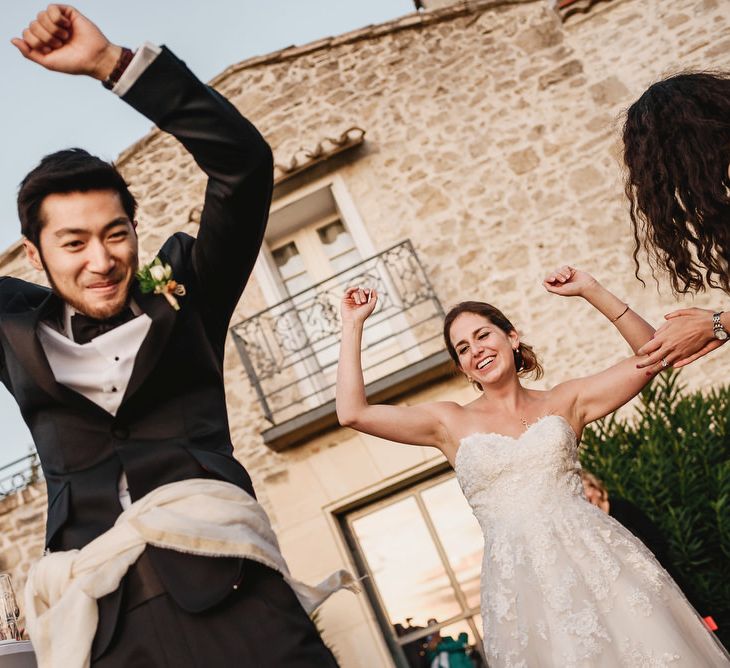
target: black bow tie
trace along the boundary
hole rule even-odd
[[[110,318],[101,320],[95,319],[80,313],[73,315],[71,319],[71,327],[74,341],[79,344],[84,344],[105,333],[133,319],[135,316],[131,308],[127,307],[118,314]]]

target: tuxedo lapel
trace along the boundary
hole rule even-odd
[[[166,299],[161,295],[153,293],[143,293],[139,288],[139,283],[135,280],[132,290],[133,298],[138,306],[151,318],[151,326],[137,354],[130,379],[123,399],[122,405],[137,391],[150,372],[155,366],[166,346],[176,320],[176,312]]]
[[[99,410],[98,406],[80,394],[63,385],[57,383],[37,334],[39,322],[60,319],[64,302],[52,292],[48,290],[48,295],[37,308],[20,309],[18,304],[13,304],[15,313],[5,313],[0,322],[0,327],[25,372],[46,392],[63,403],[74,403]]]
[[[60,309],[62,302],[50,290],[48,295],[38,307],[34,309],[18,310],[14,313],[6,313],[0,322],[0,326],[5,334],[8,342],[23,368],[38,384],[45,391],[61,401],[60,388],[56,381],[36,333],[39,321],[46,317],[51,316]]]

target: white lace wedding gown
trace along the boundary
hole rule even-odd
[[[481,604],[485,648],[490,668],[580,667],[687,668],[730,666],[730,658],[708,630],[664,569],[656,561],[650,551],[624,527],[584,499],[578,468],[576,436],[567,420],[550,414],[529,427],[518,439],[495,433],[475,433],[463,439],[456,456],[455,473],[486,538],[481,577]]]

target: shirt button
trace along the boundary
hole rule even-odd
[[[117,356],[115,356],[114,359],[114,361],[118,362],[120,358]]]
[[[121,426],[117,426],[112,429],[112,435],[116,438],[120,440],[125,440],[129,438],[129,429],[125,427]]]
[[[113,393],[117,392],[117,388],[116,387],[112,387],[111,390],[111,392],[115,392]]]

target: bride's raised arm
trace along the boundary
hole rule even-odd
[[[562,296],[579,296],[583,298],[601,313],[613,324],[635,353],[652,338],[655,329],[625,303],[599,283],[594,277],[586,272],[565,265],[548,275],[543,282],[544,287],[550,292]]]
[[[555,393],[563,396],[565,403],[571,406],[574,414],[581,427],[614,411],[632,399],[664,365],[658,364],[649,369],[638,368],[641,357],[633,356],[597,374],[565,382],[553,389]],[[610,320],[635,353],[653,336],[655,330],[651,325],[589,274],[565,265],[547,276],[542,285],[549,291],[557,295],[582,297]]]
[[[377,292],[373,289],[353,287],[347,289],[341,303],[342,329],[336,391],[336,410],[340,424],[368,434],[403,443],[437,447],[448,456],[454,445],[451,441],[443,419],[449,411],[459,410],[457,405],[446,402],[425,403],[415,406],[370,405],[367,400],[361,363],[361,346],[364,323],[377,305]]]

